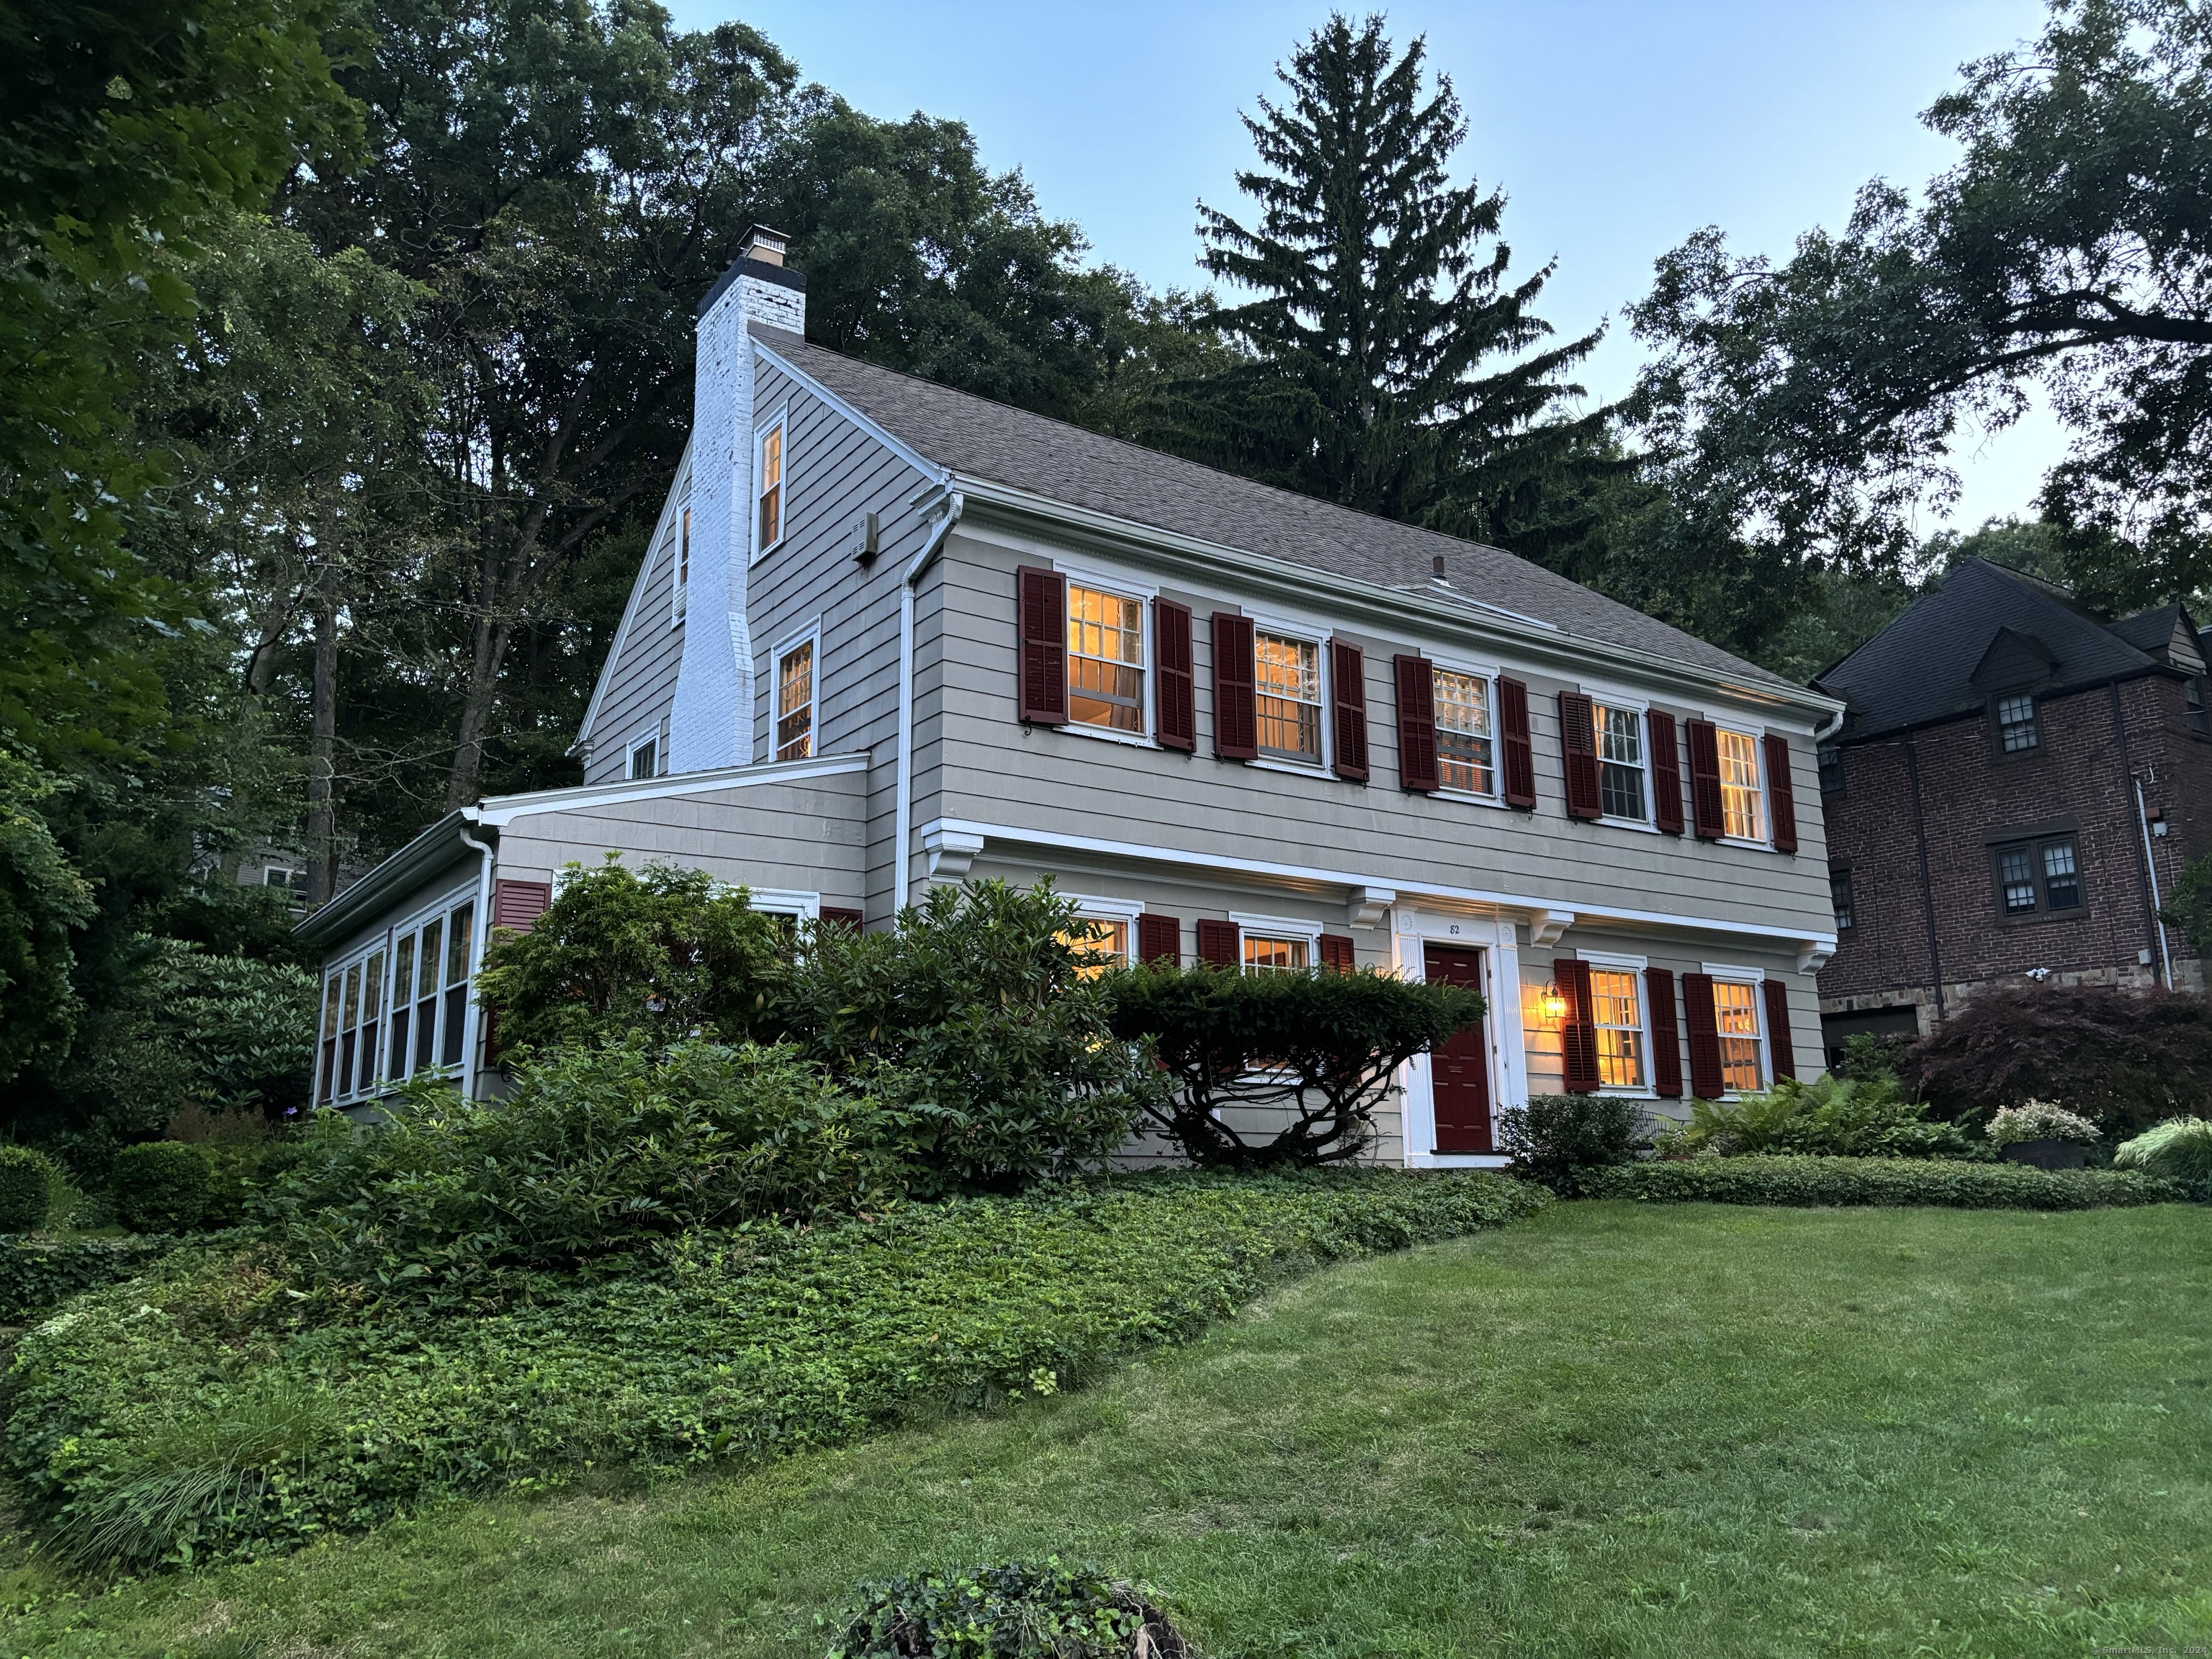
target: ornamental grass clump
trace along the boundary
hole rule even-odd
[[[2018,1144],[2051,1139],[2092,1145],[2100,1138],[2097,1124],[2051,1102],[2032,1099],[2019,1105],[2000,1108],[1993,1115],[1985,1132],[1989,1144],[1998,1148]]]
[[[899,1577],[860,1586],[860,1602],[829,1650],[829,1659],[1183,1659],[1194,1651],[1148,1594],[1091,1568],[1069,1569],[1051,1557],[1040,1565],[1019,1562]]]
[[[2114,1154],[2115,1167],[2202,1186],[2212,1185],[2212,1122],[2192,1115],[2170,1119],[2121,1146]]]

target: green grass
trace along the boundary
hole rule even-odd
[[[2193,1206],[2069,1213],[1772,1210],[1579,1204],[1506,1231],[1334,1270],[1291,1285],[1201,1341],[1079,1392],[750,1472],[625,1493],[465,1505],[298,1556],[71,1601],[22,1568],[0,1654],[332,1656],[807,1655],[826,1645],[811,1620],[860,1579],[914,1567],[1052,1553],[1094,1560],[1157,1586],[1216,1659],[1460,1655],[2044,1655],[2212,1642],[2212,1216]]]

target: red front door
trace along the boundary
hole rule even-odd
[[[1432,1051],[1431,1069],[1436,1152],[1488,1153],[1493,1150],[1485,1023],[1477,1021]],[[1425,948],[1425,970],[1427,980],[1482,989],[1481,957],[1480,951],[1429,944]]]

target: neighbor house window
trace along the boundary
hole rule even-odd
[[[1319,647],[1316,642],[1258,631],[1255,635],[1257,746],[1261,756],[1316,764],[1322,760],[1321,737],[1322,715]]]
[[[1601,702],[1592,703],[1599,763],[1601,809],[1605,817],[1641,823],[1647,819],[1641,713],[1636,710],[1610,707]]]
[[[1638,977],[1635,971],[1593,968],[1590,974],[1592,1006],[1597,1037],[1601,1086],[1635,1088],[1644,1085],[1642,1023],[1638,995]]]
[[[1440,781],[1444,788],[1486,796],[1495,794],[1495,758],[1489,681],[1483,677],[1438,668],[1433,671],[1433,702]]]
[[[765,553],[781,540],[784,530],[785,425],[781,417],[762,430],[757,440],[757,551]]]
[[[815,701],[814,641],[810,639],[785,652],[778,660],[776,674],[776,716],[775,758],[778,761],[804,760],[812,755]]]
[[[2212,720],[2209,720],[2204,692],[2204,677],[2191,677],[2185,684],[2185,698],[2190,727],[2192,732],[2198,735],[2212,735]]]
[[[264,886],[286,889],[295,892],[304,892],[307,886],[307,872],[283,866],[264,866],[263,873]]]
[[[1249,973],[1305,972],[1310,965],[1310,944],[1305,938],[1273,937],[1246,933],[1243,938],[1243,957],[1244,969]]]
[[[1750,983],[1716,979],[1712,988],[1724,1088],[1734,1092],[1754,1092],[1763,1085],[1763,1072],[1757,987]]]
[[[1717,734],[1723,811],[1724,833],[1728,837],[1757,842],[1765,841],[1765,830],[1758,741],[1749,734],[1721,728]]]
[[[1850,931],[1855,925],[1853,886],[1851,872],[1847,868],[1831,868],[1829,875],[1832,910],[1838,932]]]
[[[1999,899],[2002,914],[2009,918],[2079,909],[2082,900],[2076,840],[2069,835],[1999,847],[1994,849]]]
[[[2035,698],[2031,695],[2021,694],[1998,698],[1996,708],[2000,750],[2008,755],[2035,750],[2040,743]]]
[[[1071,722],[1133,734],[1145,732],[1144,679],[1145,669],[1144,609],[1141,601],[1069,581],[1067,587],[1068,715]]]
[[[633,745],[629,754],[629,775],[632,780],[650,778],[658,775],[659,753],[658,736],[644,738]]]
[[[1820,790],[1825,794],[1840,793],[1844,787],[1844,763],[1840,744],[1832,743],[1820,744],[1816,750]]]

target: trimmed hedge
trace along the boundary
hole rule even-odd
[[[19,1323],[43,1314],[82,1291],[120,1282],[138,1273],[175,1246],[174,1238],[149,1235],[122,1238],[93,1238],[57,1243],[0,1237],[0,1323]]]
[[[1188,1337],[1285,1275],[1334,1260],[1451,1237],[1533,1213],[1549,1200],[1540,1190],[1499,1176],[1364,1171],[1237,1178],[1176,1171],[1126,1177],[1017,1199],[972,1199],[804,1233],[771,1228],[688,1235],[659,1246],[652,1267],[615,1277],[545,1279],[530,1302],[472,1316],[390,1304],[373,1321],[347,1315],[343,1297],[297,1295],[274,1261],[214,1248],[178,1251],[150,1278],[82,1298],[24,1337],[8,1380],[15,1407],[0,1447],[35,1520],[66,1558],[136,1567],[256,1555],[378,1522],[452,1494],[557,1486],[586,1463],[665,1471],[842,1443],[928,1404],[971,1405],[1059,1388],[1143,1348]]]
[[[1587,1196],[1656,1203],[1706,1202],[1753,1205],[1841,1206],[1869,1206],[2071,1210],[2190,1200],[2196,1194],[2182,1183],[2128,1172],[2102,1171],[2047,1172],[2021,1164],[1915,1159],[1747,1156],[1735,1158],[1653,1161],[1591,1172],[1584,1185]]]
[[[0,1144],[0,1235],[33,1231],[46,1224],[52,1205],[53,1188],[63,1174],[53,1160],[34,1148],[12,1144]]]
[[[118,1218],[134,1231],[146,1233],[187,1231],[199,1226],[205,1216],[216,1186],[213,1154],[203,1145],[163,1140],[128,1146],[117,1152],[112,1164],[111,1187]]]

